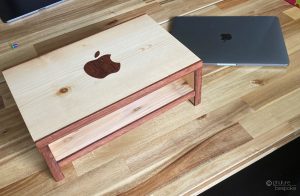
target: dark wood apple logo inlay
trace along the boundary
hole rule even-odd
[[[87,62],[84,67],[85,72],[92,77],[102,79],[100,78],[104,78],[110,74],[118,72],[120,69],[120,63],[113,62],[110,57],[112,56],[109,54],[108,54],[101,56],[99,51],[97,51],[94,56],[97,59]]]

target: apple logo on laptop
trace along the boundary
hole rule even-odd
[[[220,33],[221,39],[222,41],[223,39],[223,42],[227,41],[232,39],[232,35],[229,33],[222,33],[221,35]]]
[[[85,72],[92,77],[102,79],[100,78],[104,78],[110,74],[118,72],[120,69],[120,63],[113,62],[110,57],[112,55],[108,54],[101,56],[99,51],[97,51],[94,56],[97,59],[88,62],[85,64],[84,69]]]

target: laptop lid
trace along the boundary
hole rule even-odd
[[[228,65],[230,66],[241,65],[278,66],[287,66],[289,62],[288,56],[278,18],[273,16],[219,16],[205,17],[186,16],[184,17],[175,17],[173,20],[171,30],[171,34],[202,59],[205,64],[218,65]]]
[[[63,1],[64,0],[0,0],[0,17],[3,22],[12,22],[18,19],[36,12],[40,9],[55,5],[56,4]]]

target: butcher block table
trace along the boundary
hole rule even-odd
[[[64,178],[61,167],[85,154],[125,133],[150,119],[184,101],[189,100],[195,105],[200,104],[201,78],[202,61],[147,15],[143,15],[112,28],[61,48],[11,68],[3,72],[5,78],[28,129],[38,149],[43,156],[55,180],[58,181]]]
[[[203,65],[201,104],[195,106],[188,101],[184,102],[137,127],[133,130],[113,140],[66,165],[62,168],[65,178],[58,183],[52,178],[43,158],[37,149],[32,139],[4,78],[0,76],[0,195],[63,195],[151,195],[155,196],[174,195],[197,195],[259,160],[292,140],[300,136],[300,30],[300,10],[283,0],[189,0],[148,1],[134,0],[111,1],[95,0],[91,1],[73,0],[64,3],[12,24],[0,23],[0,71],[4,70],[66,45],[98,33],[106,29],[129,20],[138,14],[146,13],[164,28],[168,29],[172,23],[172,17],[181,15],[194,16],[222,16],[275,15],[279,18],[288,51],[290,62],[289,66],[280,68],[264,67],[224,67]],[[105,77],[106,80],[122,71],[123,65],[115,54],[111,54],[111,60],[121,64],[120,71]],[[266,187],[266,178],[256,182],[279,194],[272,186]],[[95,51],[90,51],[89,60],[94,60]],[[10,44],[15,42],[19,44],[18,48],[12,49]],[[81,54],[73,54],[73,58],[79,58]],[[105,51],[100,51],[100,56],[106,55]],[[71,87],[66,95],[76,89]],[[61,85],[52,94],[56,94]],[[179,54],[178,59],[183,57]]]

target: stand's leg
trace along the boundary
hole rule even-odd
[[[59,181],[65,178],[64,177],[64,176],[58,163],[55,159],[48,145],[44,147],[39,149],[39,150],[47,164],[50,171],[52,175],[55,180],[55,181]]]
[[[195,95],[193,103],[195,106],[199,104],[200,104],[201,100],[201,95],[202,79],[202,66],[194,72],[194,81]]]

